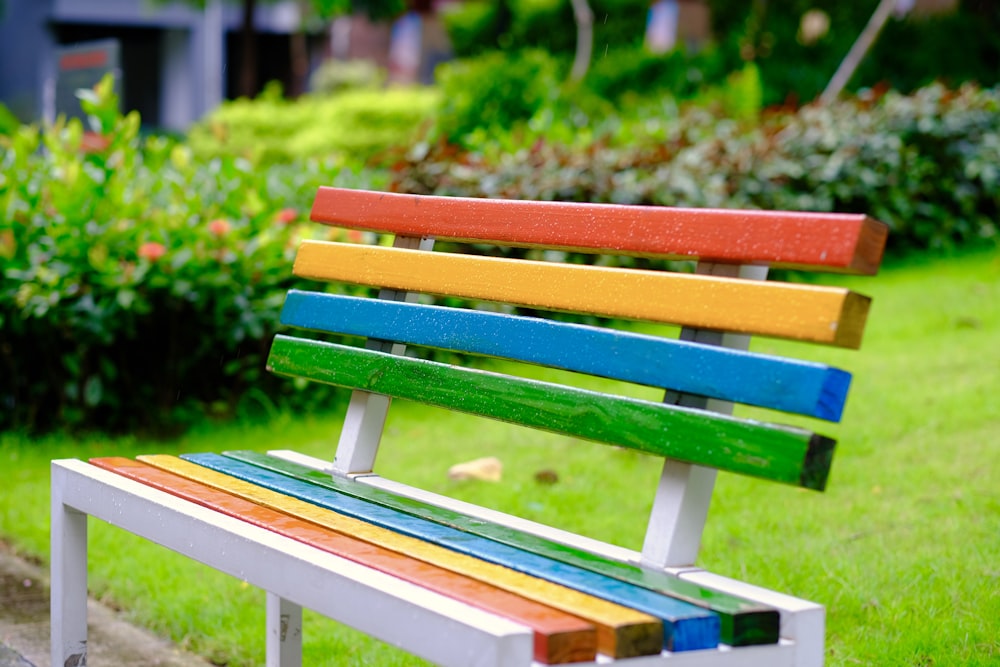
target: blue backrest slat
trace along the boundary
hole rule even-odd
[[[312,330],[352,335],[515,360],[693,394],[836,421],[840,421],[850,382],[850,373],[826,365],[653,336],[521,316],[291,290],[281,315],[282,324]]]

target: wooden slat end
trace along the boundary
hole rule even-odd
[[[562,664],[591,661],[595,659],[597,651],[597,632],[593,627],[586,630],[581,630],[553,633],[547,636],[542,633],[534,633],[534,650],[535,658],[544,664]]]
[[[622,624],[615,628],[598,628],[598,650],[602,653],[617,659],[659,654],[664,647],[664,637],[663,626],[659,621],[651,623],[634,623]]]
[[[854,292],[848,292],[843,301],[840,319],[833,341],[836,346],[852,349],[860,348],[871,302],[871,298]]]
[[[799,482],[802,487],[818,491],[824,490],[832,463],[836,440],[815,433],[811,438],[807,447]]]
[[[733,646],[744,646],[774,644],[779,640],[780,632],[780,613],[774,609],[763,609],[752,613],[738,614],[727,616],[720,615],[721,626],[721,636]]]
[[[889,232],[889,226],[885,223],[866,216],[862,222],[854,259],[850,267],[851,272],[863,275],[873,275],[877,274],[883,258]]]
[[[827,368],[824,374],[816,408],[815,416],[833,422],[839,422],[842,416],[852,378],[852,374],[837,368]]]

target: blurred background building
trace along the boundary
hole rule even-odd
[[[116,71],[123,110],[139,110],[145,126],[163,131],[182,131],[225,99],[257,94],[267,82],[278,81],[288,96],[305,92],[309,75],[327,58],[371,61],[388,71],[390,81],[401,83],[432,83],[435,66],[451,56],[449,38],[439,15],[462,0],[407,0],[405,13],[383,21],[370,21],[362,12],[323,22],[308,14],[310,3],[302,0],[251,2],[254,39],[245,50],[242,35],[244,3],[209,0],[0,0],[0,101],[24,121],[80,111],[73,90],[94,83],[104,71]],[[712,38],[709,0],[651,0],[646,28],[646,48],[660,54],[676,47],[696,49]],[[960,0],[896,0],[896,13],[917,16],[955,10]],[[826,13],[806,12],[826,19]]]
[[[64,111],[60,79],[71,78],[64,88],[80,80],[80,70],[119,69],[123,108],[139,110],[145,124],[168,130],[181,130],[225,98],[238,96],[241,11],[237,4],[208,0],[203,10],[187,3],[157,4],[142,0],[6,0],[0,20],[0,100],[24,121]],[[303,24],[295,1],[260,5],[255,13],[258,82],[277,80],[291,87],[291,40]],[[325,35],[307,36],[307,57],[318,59],[324,54]]]

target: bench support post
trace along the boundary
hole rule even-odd
[[[58,667],[81,667],[87,664],[87,515],[63,504],[62,475],[53,468],[51,486],[51,530],[50,534],[51,554],[50,618],[51,626],[51,665]]]
[[[642,549],[642,563],[656,568],[693,566],[698,553],[717,473],[712,469],[665,459]],[[749,346],[749,336],[685,328],[680,335],[682,339],[736,349],[746,350]],[[696,270],[700,274],[766,280],[768,268],[764,266],[742,266],[701,262]],[[684,406],[701,408],[731,415],[733,407],[729,402],[668,392],[664,401]]]
[[[332,467],[333,474],[344,476],[372,472],[391,400],[387,396],[356,390],[352,394],[343,425]],[[434,238],[397,236],[394,241],[394,247],[429,251],[433,248]],[[406,346],[382,341],[369,341],[367,347],[395,354],[403,354]],[[384,289],[379,292],[379,299],[406,301],[413,298],[409,292]]]
[[[266,667],[302,667],[302,607],[268,591],[266,595],[266,619],[267,629],[266,652]]]

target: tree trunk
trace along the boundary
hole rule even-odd
[[[588,71],[593,49],[593,13],[587,0],[571,0],[577,29],[576,51],[571,73],[571,80],[576,81],[582,80]]]
[[[244,97],[251,98],[257,94],[257,63],[256,32],[254,19],[256,0],[243,0],[242,26],[241,33],[241,65],[239,89],[239,95]]]

